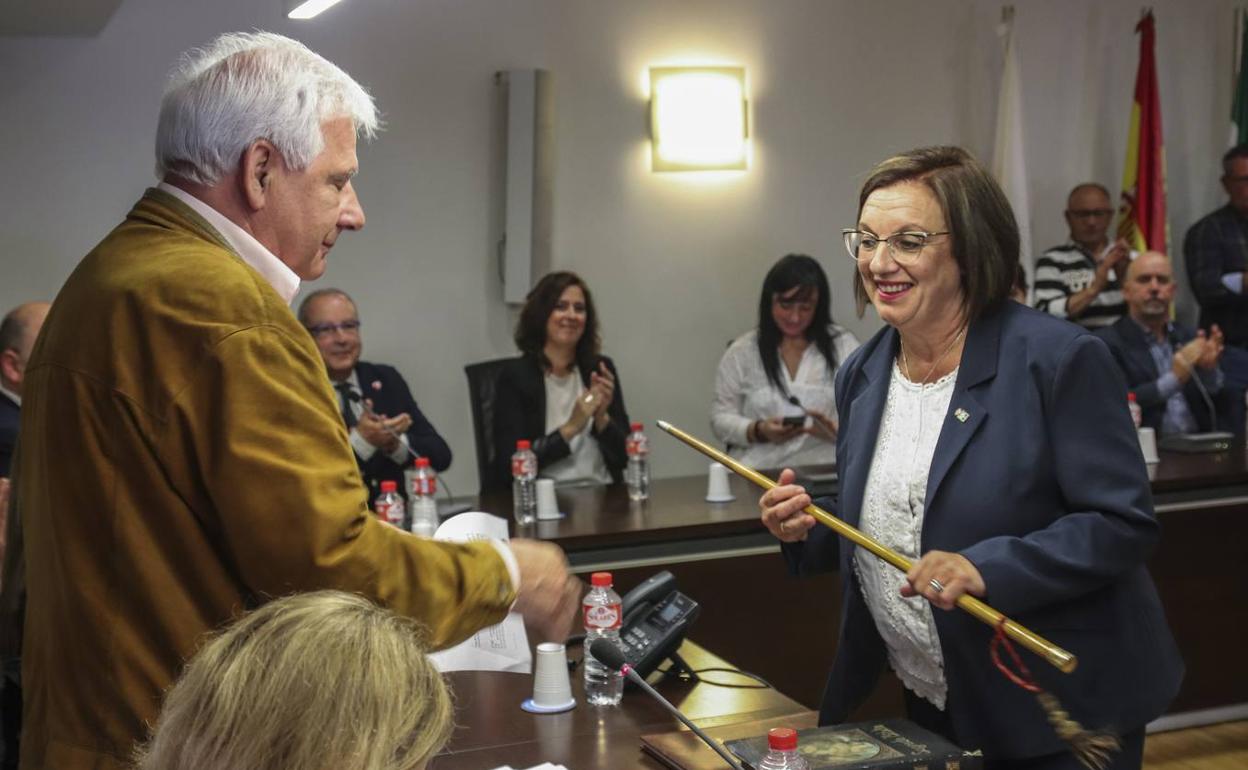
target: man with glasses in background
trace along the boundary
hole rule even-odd
[[[1248,266],[1248,144],[1241,144],[1228,151],[1222,159],[1223,168],[1222,185],[1229,197],[1227,204],[1199,220],[1188,230],[1184,242],[1184,256],[1191,286],[1201,308],[1199,326],[1205,329],[1215,323],[1222,329],[1227,345],[1241,348],[1248,347],[1248,295],[1245,291],[1244,273]]]
[[[1133,256],[1124,241],[1109,241],[1108,232],[1114,211],[1108,190],[1098,183],[1088,182],[1077,186],[1070,192],[1065,217],[1069,227],[1070,239],[1066,244],[1049,249],[1036,261],[1034,277],[1034,304],[1039,309],[1091,329],[1107,327],[1127,313],[1119,280]]]
[[[369,506],[379,495],[381,481],[394,480],[405,499],[404,469],[410,467],[415,455],[429,458],[431,466],[440,473],[451,465],[452,455],[450,447],[419,410],[403,377],[394,367],[361,361],[362,345],[358,312],[354,301],[341,289],[327,288],[310,293],[299,305],[298,318],[313,336],[339,399],[339,405],[360,470],[369,491]]]

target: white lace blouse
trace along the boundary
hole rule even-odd
[[[860,523],[862,530],[883,544],[912,559],[919,558],[927,482],[939,434],[953,393],[957,369],[932,384],[920,385],[908,381],[894,364],[873,458],[866,485]],[[861,551],[855,552],[854,564],[864,597],[887,649],[890,664],[906,687],[943,710],[947,693],[942,653],[930,603],[922,597],[902,598],[899,592],[906,576],[894,567]]]

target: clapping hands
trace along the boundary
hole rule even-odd
[[[1203,330],[1198,330],[1196,338],[1185,344],[1175,352],[1174,357],[1176,364],[1173,368],[1180,379],[1185,382],[1195,367],[1209,371],[1217,366],[1224,349],[1224,337],[1219,327],[1215,323],[1208,334]]]

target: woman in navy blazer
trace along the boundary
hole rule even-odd
[[[837,654],[821,710],[821,724],[843,721],[871,692],[886,665],[904,681],[910,718],[967,748],[982,748],[988,768],[1028,759],[1027,768],[1077,768],[1078,762],[1052,730],[1034,696],[1007,680],[989,660],[990,629],[965,613],[948,611],[963,592],[974,595],[1080,657],[1076,672],[1065,675],[1028,655],[1032,675],[1084,726],[1117,731],[1124,742],[1111,767],[1140,767],[1145,723],[1162,713],[1179,688],[1183,667],[1145,563],[1159,536],[1144,462],[1122,394],[1126,388],[1105,344],[1081,328],[1007,300],[1018,259],[1018,233],[1007,200],[987,172],[965,150],[941,147],[911,151],[877,165],[861,191],[858,224],[844,236],[859,270],[854,281],[860,309],[870,302],[887,325],[844,363],[837,376],[839,499],[819,504],[917,560],[907,576],[893,570],[800,513],[810,500],[786,469],[779,486],[762,497],[763,522],[781,541],[791,569],[800,575],[840,567],[844,596]]]

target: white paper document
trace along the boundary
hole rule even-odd
[[[430,658],[441,672],[462,671],[503,671],[529,674],[532,670],[532,658],[522,617],[512,611],[501,623],[482,629],[459,645],[431,654]],[[456,515],[442,523],[433,539],[451,542],[468,542],[480,540],[509,540],[507,520],[482,512],[467,512]]]
[[[568,770],[564,765],[558,765],[547,762],[527,769],[528,770]],[[495,770],[516,770],[508,765],[495,768]]]

